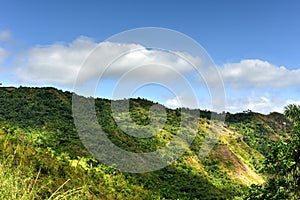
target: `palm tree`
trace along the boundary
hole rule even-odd
[[[284,107],[284,115],[288,118],[293,121],[294,125],[298,125],[300,122],[300,105],[292,104],[290,104]]]

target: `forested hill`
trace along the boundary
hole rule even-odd
[[[5,194],[7,200],[24,196],[25,199],[45,199],[50,198],[83,199],[225,199],[242,198],[244,189],[252,184],[260,184],[264,182],[264,175],[259,173],[264,157],[269,152],[268,145],[274,141],[288,137],[291,129],[291,124],[281,113],[273,113],[266,115],[250,112],[234,114],[226,113],[226,123],[216,122],[221,129],[215,129],[210,131],[219,131],[220,135],[219,140],[207,157],[200,159],[198,154],[210,124],[210,111],[200,111],[198,132],[195,139],[189,149],[182,157],[165,168],[157,171],[140,174],[124,173],[106,166],[93,158],[81,142],[74,125],[72,109],[72,93],[62,91],[54,88],[0,87],[0,139],[1,143],[0,156],[0,173],[2,186],[0,190],[0,196]],[[179,126],[180,109],[173,110],[167,109],[167,121],[161,132],[150,139],[140,139],[129,136],[120,129],[115,122],[111,112],[111,101],[106,99],[95,99],[95,106],[99,124],[113,142],[122,148],[134,152],[151,152],[169,143]],[[150,123],[149,108],[155,103],[147,100],[138,98],[130,100],[130,115],[137,124],[144,125]],[[16,170],[8,171],[13,166]]]

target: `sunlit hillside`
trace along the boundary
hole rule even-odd
[[[268,151],[268,143],[289,136],[290,124],[280,113],[265,115],[250,112],[237,114],[227,114],[225,123],[220,121],[214,121],[214,126],[209,126],[212,122],[209,118],[210,112],[202,110],[198,122],[198,132],[193,142],[186,152],[177,160],[166,167],[157,171],[133,174],[114,169],[99,162],[89,153],[80,140],[73,121],[71,105],[72,93],[50,88],[9,88],[1,87],[0,92],[0,125],[1,155],[0,163],[1,183],[0,196],[4,199],[122,199],[240,199],[246,188],[252,184],[263,184],[266,176],[260,172],[264,158]],[[114,143],[125,150],[136,152],[149,152],[161,148],[171,140],[177,129],[181,109],[172,110],[167,108],[167,120],[163,130],[150,139],[138,139],[128,135],[119,129],[112,116],[110,101],[105,99],[95,99],[96,111],[99,123]],[[149,123],[149,108],[154,102],[139,98],[130,100],[130,107],[129,114],[135,122],[142,125]],[[209,132],[219,131],[219,140],[207,156],[201,159],[198,155],[205,136]]]

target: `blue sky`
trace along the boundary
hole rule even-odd
[[[227,111],[236,112],[248,109],[265,113],[273,111],[282,111],[283,106],[289,103],[300,103],[299,87],[300,83],[300,2],[295,0],[280,1],[276,0],[262,1],[254,0],[243,1],[233,0],[223,1],[219,0],[203,1],[73,1],[69,0],[61,1],[29,1],[0,0],[0,73],[1,82],[5,85],[51,85],[65,89],[71,89],[69,82],[55,80],[60,74],[53,74],[49,77],[51,69],[47,69],[40,63],[36,64],[30,63],[30,59],[37,62],[42,58],[48,59],[49,63],[55,63],[47,53],[65,53],[69,56],[68,51],[78,50],[78,41],[85,44],[86,49],[102,42],[111,36],[130,29],[145,27],[161,27],[178,31],[192,38],[204,47],[219,69],[224,81]],[[176,106],[178,102],[168,93],[149,87],[147,91],[137,93],[170,106]],[[72,66],[54,66],[53,70],[61,68],[63,73],[71,74]],[[106,80],[107,89],[113,81]],[[106,91],[101,96],[108,96],[109,90]],[[63,60],[63,64],[67,65],[71,63]],[[72,64],[79,62],[75,57]],[[210,99],[204,95],[203,99]],[[208,104],[202,106],[210,108]]]

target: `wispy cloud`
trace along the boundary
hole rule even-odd
[[[7,57],[9,53],[8,52],[3,46],[4,46],[3,42],[5,42],[11,38],[11,33],[8,31],[7,30],[3,31],[0,30],[0,64],[2,64]]]
[[[4,30],[6,31],[0,31],[0,41],[5,41],[11,38],[11,34],[10,31]]]
[[[2,64],[7,57],[8,56],[8,52],[4,49],[0,47],[0,64]]]

